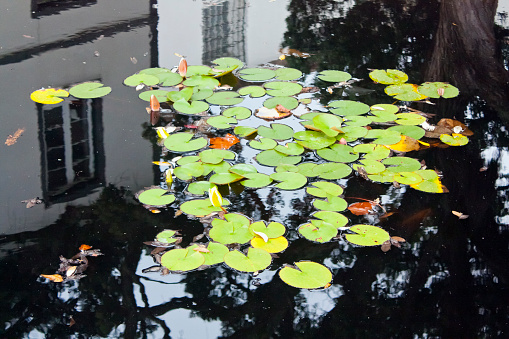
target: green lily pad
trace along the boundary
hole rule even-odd
[[[179,91],[169,91],[167,95],[167,99],[172,102],[177,102],[182,100],[185,101],[189,101],[191,98],[193,94],[193,88],[191,87],[186,87]]]
[[[180,100],[175,102],[174,101],[173,107],[177,112],[185,114],[194,115],[202,113],[209,110],[209,106],[206,102],[202,101],[194,101],[190,102],[190,103],[184,100]]]
[[[426,121],[426,118],[418,114],[414,113],[400,113],[396,115],[398,119],[394,121],[400,125],[419,125]]]
[[[172,73],[171,70],[170,70],[166,68],[154,67],[152,68],[147,68],[139,71],[138,73],[145,74],[147,74],[159,76],[160,74],[171,73]],[[174,72],[173,74],[175,74]]]
[[[257,173],[258,172],[255,166],[248,164],[239,163],[229,168],[229,172],[242,176],[244,176],[247,174]]]
[[[371,117],[359,116],[345,116],[344,120],[344,124],[347,126],[360,126],[360,127],[369,125],[373,121]]]
[[[248,81],[265,81],[274,78],[276,75],[275,71],[274,71],[270,69],[260,68],[247,68],[238,72],[238,76],[243,80]]]
[[[417,85],[404,83],[405,84],[398,84],[387,86],[384,91],[387,95],[394,96],[395,99],[405,101],[415,101],[424,99],[428,96],[422,94],[418,92],[418,88]]]
[[[311,195],[322,198],[326,198],[330,195],[334,196],[338,196],[342,194],[344,189],[340,186],[336,184],[330,182],[322,181],[318,181],[320,182],[315,182],[310,185],[312,185],[316,187],[312,187],[308,186],[306,189],[306,192]]]
[[[321,80],[324,81],[336,83],[343,82],[345,82],[351,79],[352,77],[349,73],[341,71],[333,70],[324,70],[319,73],[317,77]]]
[[[238,93],[243,96],[248,95],[253,98],[263,97],[266,93],[265,89],[261,86],[257,86],[253,85],[254,86],[247,86],[242,88],[238,90]]]
[[[422,167],[419,161],[413,158],[405,157],[391,157],[386,159],[381,162],[387,167],[387,171],[395,173],[404,172],[413,172],[418,170]]]
[[[152,95],[155,95],[157,100],[160,102],[164,102],[167,101],[167,95],[170,91],[160,90],[148,90],[150,91],[145,91],[140,93],[138,97],[143,100],[149,102]]]
[[[200,160],[199,156],[186,156],[181,158],[175,163],[180,166],[190,163],[196,162]]]
[[[203,265],[211,266],[217,264],[224,262],[224,257],[229,251],[228,247],[222,244],[215,242],[209,242],[206,247],[209,252],[200,252],[205,259]],[[195,249],[199,248],[198,244],[194,244],[189,246],[187,250],[196,252]]]
[[[173,230],[168,230],[168,229],[161,232],[156,235],[156,241],[167,244],[170,244],[175,242],[179,239],[178,238],[174,238],[174,235],[176,235],[177,231]]]
[[[412,185],[418,184],[419,183],[423,181],[423,178],[419,175],[414,172],[400,172],[396,174],[395,173],[394,180],[401,184]]]
[[[246,137],[251,135],[257,132],[257,129],[252,127],[246,126],[236,126],[234,129],[234,133],[239,136],[242,137]]]
[[[353,225],[349,230],[357,234],[346,234],[345,236],[346,240],[354,244],[362,246],[371,246],[382,245],[386,241],[390,239],[390,235],[384,230],[378,227],[369,225]]]
[[[193,101],[204,100],[208,98],[214,94],[212,93],[214,93],[212,89],[206,88],[194,87],[193,90],[193,95],[192,95],[190,100]]]
[[[214,116],[207,119],[207,124],[211,125],[217,129],[227,129],[232,128],[234,127],[230,125],[232,124],[236,124],[237,123],[237,119],[220,115],[221,116]]]
[[[323,265],[310,261],[301,261],[294,264],[298,267],[295,268],[288,266],[283,267],[279,272],[280,278],[287,284],[296,288],[311,289],[323,288],[332,281],[332,273]]]
[[[348,218],[347,218],[343,215],[339,213],[330,211],[317,211],[311,215],[311,217],[320,219],[332,225],[337,228],[342,227],[344,227],[348,222]]]
[[[200,162],[193,162],[178,167],[174,169],[174,175],[178,178],[185,181],[189,181],[190,180],[194,177],[199,177],[203,175],[204,171],[203,164]]]
[[[203,163],[204,172],[203,175],[206,176],[212,172],[217,173],[215,174],[222,173],[228,173],[231,166],[228,162],[224,161],[221,161],[221,162],[217,164],[213,164]]]
[[[206,99],[210,104],[226,106],[235,105],[239,104],[244,100],[237,92],[233,91],[222,91],[220,92],[216,92],[210,97]]]
[[[221,149],[208,149],[199,153],[200,160],[204,163],[213,164],[218,164],[222,161],[226,159],[229,160],[234,160],[236,156],[233,152],[227,150]]]
[[[274,149],[279,152],[284,154],[289,155],[295,156],[300,155],[304,152],[304,147],[296,143],[291,142],[284,145],[277,145]]]
[[[275,70],[276,76],[276,80],[285,81],[289,81],[298,79],[302,76],[302,72],[301,71],[294,68],[279,68]]]
[[[366,153],[363,157],[364,159],[379,160],[387,158],[390,154],[390,149],[381,145],[373,144],[360,144],[355,146],[354,145],[353,151],[359,153]]]
[[[281,182],[275,185],[275,186],[281,189],[286,190],[293,190],[298,189],[306,185],[308,179],[303,175],[299,173],[291,172],[280,172],[278,173],[274,173],[269,176],[273,180]]]
[[[391,183],[395,180],[394,179],[395,172],[389,171],[387,169],[384,171],[376,174],[372,174],[368,175],[368,178],[373,181],[378,182],[387,183]]]
[[[459,89],[454,86],[446,83],[440,82],[427,82],[422,84],[418,87],[418,91],[424,95],[433,98],[437,98],[441,97],[446,98],[451,98],[455,97],[459,95]]]
[[[256,155],[255,159],[259,163],[266,166],[272,166],[274,167],[285,164],[289,164],[294,165],[298,163],[302,160],[302,156],[288,156],[284,154],[278,152],[274,150],[265,150]]]
[[[318,176],[317,175],[314,171],[317,165],[314,163],[303,163],[296,166],[298,170],[298,173],[302,174],[309,178],[314,177]]]
[[[178,133],[172,134],[166,138],[164,142],[164,146],[169,150],[175,152],[188,152],[197,150],[207,146],[208,140],[202,137],[191,140],[193,138],[193,134],[184,132],[182,133]]]
[[[163,72],[165,73],[160,73],[156,75],[159,79],[159,83],[163,86],[172,87],[170,86],[175,86],[181,83],[183,79],[178,73],[168,72]],[[189,74],[189,71],[186,73]]]
[[[385,70],[374,70],[369,73],[369,77],[375,82],[382,84],[388,84],[386,85],[395,84],[399,84],[408,81],[408,75],[402,71],[391,69]]]
[[[246,243],[252,239],[253,235],[249,230],[250,220],[243,215],[234,213],[229,213],[224,215],[225,220],[219,219],[214,219],[212,222],[212,227],[209,232],[209,236],[215,241],[226,245],[227,244],[237,243],[242,244]]]
[[[398,112],[399,111],[399,107],[395,105],[391,104],[375,104],[377,105],[372,105],[370,108],[371,113],[380,112],[384,112],[390,114],[394,114]]]
[[[196,269],[206,262],[204,257],[201,253],[191,250],[187,249],[180,248],[182,249],[173,249],[163,254],[161,258],[161,264],[165,267],[172,271],[190,271]]]
[[[283,164],[285,165],[280,165],[275,168],[275,171],[278,172],[295,172],[295,173],[299,172],[299,170],[297,166],[293,165]]]
[[[321,243],[329,242],[333,238],[337,235],[338,229],[329,223],[322,220],[312,220],[311,222],[306,224],[302,225],[298,228],[298,232],[304,237],[309,240]]]
[[[317,150],[317,154],[324,159],[335,162],[348,163],[355,161],[359,158],[359,154],[355,153],[352,147],[347,145],[339,144],[334,144],[329,147]]]
[[[336,137],[338,141],[342,139],[343,138],[348,142],[352,142],[358,140],[356,139],[362,138],[366,135],[368,131],[369,130],[364,127],[360,126],[342,126],[342,128],[341,129],[343,133],[339,133]]]
[[[241,184],[246,187],[253,188],[261,188],[267,186],[272,183],[272,179],[268,175],[260,173],[251,173],[249,174],[245,174],[244,177],[248,180],[245,180],[241,181]]]
[[[419,183],[410,185],[412,188],[429,193],[447,193],[448,191],[446,187],[441,183],[438,175],[435,171],[431,170],[418,170],[413,173],[420,175],[424,180]]]
[[[226,57],[222,57],[212,61],[212,63],[216,64],[217,65],[214,70],[212,70],[215,76],[222,76],[238,68],[242,68],[245,64],[240,60],[236,58]]]
[[[361,164],[352,164],[353,169],[358,171],[358,167],[363,167],[367,174],[376,174],[385,171],[386,167],[380,162],[376,160],[368,159],[362,159],[363,160],[360,160]]]
[[[243,179],[245,177],[232,173],[217,173],[212,175],[209,179],[209,181],[218,185],[224,185],[232,183]]]
[[[330,137],[326,135],[322,132],[316,131],[299,131],[293,135],[295,142],[306,148],[316,150],[324,148],[329,146],[335,143],[336,141],[335,137]]]
[[[313,117],[313,125],[317,128],[321,130],[324,134],[330,137],[335,137],[342,132],[342,124],[343,120],[337,116],[332,114],[328,114],[324,113],[325,114],[319,114]]]
[[[212,89],[216,88],[220,84],[218,80],[211,76],[203,75],[194,75],[192,76],[186,78],[186,79],[183,83],[183,85],[193,87],[197,86],[196,87]]]
[[[469,140],[468,137],[464,136],[465,135],[453,133],[452,135],[446,134],[441,134],[440,136],[440,140],[444,143],[451,146],[463,146],[467,144]]]
[[[92,82],[88,82],[80,84],[74,86],[69,89],[69,93],[76,98],[85,99],[97,98],[105,96],[111,92],[111,87],[104,86],[102,83]]]
[[[266,89],[266,93],[274,97],[287,96],[291,96],[297,94],[302,90],[302,86],[299,84],[290,82],[278,81],[274,81],[272,82],[268,82],[263,85]]]
[[[257,234],[254,232],[260,232],[264,234],[269,238],[276,238],[284,235],[286,231],[286,230],[285,226],[280,223],[276,222],[270,222],[267,226],[264,221],[257,221],[259,222],[252,223],[249,227],[249,228],[252,233],[254,237]]]
[[[164,206],[168,205],[172,203],[176,200],[175,196],[172,194],[166,194],[169,192],[160,188],[151,188],[153,189],[148,189],[142,192],[138,196],[138,200],[143,204],[153,206]]]
[[[184,202],[180,207],[183,212],[189,215],[193,215],[198,217],[202,217],[214,212],[219,212],[223,210],[219,207],[216,207],[211,204],[210,199],[195,199],[197,200],[192,200]],[[230,203],[225,199],[223,199],[223,206],[227,205]]]
[[[37,90],[31,93],[30,98],[35,102],[43,104],[54,104],[62,102],[64,97],[68,97],[70,93],[62,89],[47,88],[43,89]]]
[[[327,199],[323,200],[317,199],[313,201],[313,206],[318,209],[320,210],[329,211],[336,211],[338,212],[343,211],[348,207],[348,203],[342,198],[335,196],[331,195],[327,195]]]
[[[269,252],[262,249],[250,247],[246,255],[237,250],[231,251],[224,256],[224,260],[227,265],[236,270],[243,272],[254,272],[263,270],[269,266],[272,261],[272,257]]]
[[[261,138],[258,140],[253,140],[249,142],[249,146],[256,149],[261,150],[267,150],[274,149],[278,144],[275,140],[268,138]]]
[[[371,111],[372,116],[369,116],[372,121],[378,123],[392,122],[396,120],[397,118],[396,114],[381,110],[375,111]]]
[[[275,108],[276,108],[276,106],[280,105],[289,110],[292,110],[298,107],[299,103],[297,99],[293,97],[283,96],[278,96],[280,97],[276,97],[268,98],[268,99],[264,101],[263,106],[270,109]]]
[[[398,125],[396,126],[392,126],[387,129],[388,130],[393,130],[397,131],[403,135],[410,137],[417,140],[421,139],[425,134],[425,130],[422,128],[418,126],[410,125]]]
[[[398,131],[394,130],[384,129],[370,129],[364,138],[369,139],[376,139],[371,143],[382,145],[392,145],[397,143],[402,139],[401,135]]]
[[[369,112],[370,108],[369,106],[363,103],[355,101],[347,100],[337,100],[329,102],[328,106],[333,108],[329,108],[330,112],[340,116],[358,116]]]
[[[272,123],[270,127],[264,126],[258,126],[258,134],[263,137],[272,139],[277,140],[284,140],[292,138],[294,132],[292,128],[286,125],[282,124]]]
[[[207,193],[208,193],[209,189],[213,188],[216,185],[207,181],[195,181],[197,182],[193,182],[187,187],[187,191],[192,194],[197,195],[203,195]]]
[[[211,68],[207,66],[203,65],[191,65],[187,67],[186,77],[191,77],[195,75],[210,75],[213,73]]]
[[[352,168],[346,164],[340,163],[325,163],[316,166],[313,170],[315,174],[319,177],[323,179],[330,180],[335,180],[339,179],[344,178],[351,174]]]
[[[222,112],[222,115],[226,117],[234,117],[238,120],[248,119],[251,115],[251,110],[245,107],[237,106],[235,107],[231,107],[227,109]]]
[[[157,85],[160,81],[158,77],[153,75],[147,74],[134,74],[124,79],[124,83],[126,86],[135,87],[141,84],[145,84],[147,86],[152,86]]]
[[[284,251],[288,246],[288,241],[285,237],[281,236],[276,238],[269,238],[266,242],[262,237],[256,236],[250,242],[252,247],[264,250],[270,253],[278,253]]]

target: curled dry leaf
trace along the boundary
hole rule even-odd
[[[470,216],[462,213],[463,212],[452,211],[452,215],[453,214],[456,216],[461,220],[461,219],[465,219],[469,217]]]
[[[10,146],[16,143],[18,138],[22,135],[25,130],[24,128],[21,128],[17,130],[16,131],[13,135],[9,135],[6,140],[5,143],[7,146]]]
[[[210,253],[210,251],[206,246],[202,245],[199,245],[193,249],[194,251],[202,253]]]
[[[388,240],[384,242],[383,243],[381,246],[381,250],[384,252],[386,252],[390,250],[391,248],[391,242],[392,241]]]
[[[86,244],[82,244],[79,248],[80,251],[84,251],[88,250],[92,248],[92,246]]]

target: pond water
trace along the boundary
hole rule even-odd
[[[429,0],[405,1],[248,1],[238,0],[198,1],[167,1],[97,0],[64,2],[35,0],[28,2],[5,0],[0,3],[0,135],[5,139],[20,129],[24,130],[14,144],[1,146],[0,253],[2,308],[0,338],[229,338],[504,337],[509,331],[509,272],[506,261],[509,256],[509,138],[507,128],[509,117],[507,2],[450,0],[447,4]],[[319,244],[303,238],[296,230],[316,211],[305,189],[282,191],[272,185],[258,190],[243,190],[241,185],[222,186],[221,193],[232,202],[228,210],[242,212],[254,220],[276,221],[285,225],[290,246],[274,258],[270,267],[257,275],[238,272],[222,265],[187,273],[160,274],[143,270],[154,265],[151,246],[144,245],[164,229],[181,230],[184,247],[205,229],[199,220],[176,214],[178,203],[153,215],[134,198],[136,192],[152,185],[165,185],[160,168],[151,162],[169,159],[158,144],[143,102],[133,88],[122,85],[126,77],[148,67],[175,67],[180,60],[174,53],[185,55],[189,65],[208,65],[218,57],[235,57],[252,67],[268,63],[300,69],[305,75],[299,82],[306,86],[322,86],[309,108],[318,110],[332,100],[358,100],[370,105],[395,102],[367,77],[371,69],[400,69],[408,74],[411,82],[447,81],[461,89],[459,97],[411,105],[430,114],[429,122],[450,118],[464,122],[474,133],[466,146],[424,149],[406,154],[443,173],[442,181],[450,193],[434,194],[365,180],[354,174],[335,182],[345,187],[344,196],[373,200],[379,198],[382,206],[394,214],[384,219],[378,214],[356,216],[345,210],[350,225],[373,224],[407,240],[402,246],[383,253],[379,247],[356,247],[342,239]],[[328,266],[333,275],[330,288],[316,290],[297,289],[283,283],[277,274],[282,265],[308,259]],[[85,81],[100,81],[113,89],[105,98],[40,105],[30,100],[30,93],[42,87],[66,88]],[[90,258],[85,278],[55,284],[39,276],[58,270],[59,256],[71,258],[82,244],[89,244],[105,255]],[[320,70],[342,70],[361,80],[351,87],[330,92],[315,77]],[[233,148],[240,161],[256,166],[259,172],[270,174],[275,170],[252,160],[256,153],[244,138]],[[193,125],[198,119],[168,114],[159,124]],[[189,199],[184,182],[175,178],[174,188],[179,199]],[[263,99],[246,98],[242,105],[254,111],[263,105]],[[271,124],[253,116],[241,124],[254,127]],[[280,121],[296,129],[303,129],[295,116]],[[29,208],[21,201],[38,197],[44,202]],[[304,161],[317,161],[315,154],[307,152]],[[450,213],[457,210],[469,216],[464,220]],[[211,115],[220,114],[220,107],[211,107]]]

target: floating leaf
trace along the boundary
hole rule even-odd
[[[163,74],[172,73],[171,70],[170,70],[166,68],[155,67],[151,68],[147,68],[139,71],[139,73],[144,74],[148,74],[158,76]],[[175,74],[174,72],[173,74]]]
[[[380,162],[376,160],[368,159],[363,159],[359,162],[363,165],[357,164],[352,164],[353,169],[358,170],[359,167],[363,167],[367,174],[376,174],[385,171],[386,168],[385,165]]]
[[[362,157],[365,159],[378,160],[384,159],[388,157],[390,153],[390,149],[387,148],[383,146],[374,144],[360,144],[355,146],[354,145],[353,151],[359,153],[364,153],[366,154]]]
[[[224,258],[225,263],[229,266],[239,271],[244,272],[254,272],[263,270],[270,265],[272,260],[272,256],[266,251],[262,249],[250,247],[246,255],[237,250],[231,251],[226,254]]]
[[[183,85],[192,87],[196,86],[197,87],[204,88],[213,89],[219,86],[219,81],[213,77],[212,76],[202,75],[194,75],[190,77],[187,77],[185,81],[184,80]]]
[[[401,71],[392,69],[388,69],[386,70],[374,70],[369,73],[369,77],[375,82],[382,84],[399,84],[408,81],[408,75]]]
[[[344,124],[347,126],[356,126],[360,127],[362,126],[366,126],[372,123],[372,121],[371,117],[359,116],[345,116],[344,120]]]
[[[342,132],[342,124],[343,120],[335,115],[329,114],[319,114],[313,117],[313,126],[320,130],[326,135],[330,137],[335,137]]]
[[[293,190],[298,189],[306,185],[308,179],[303,175],[299,173],[291,172],[280,172],[278,173],[274,173],[270,175],[271,180],[280,181],[280,183],[276,184],[276,188],[277,187],[284,190]]]
[[[294,165],[284,164],[276,167],[275,171],[278,172],[295,172],[295,173],[299,172],[299,171],[298,167]]]
[[[159,79],[159,81],[162,87],[163,86],[168,87],[175,86],[181,83],[183,79],[178,73],[168,72],[163,72],[165,73],[160,73],[156,75]]]
[[[374,202],[362,201],[364,202],[360,202],[354,203],[348,206],[348,209],[352,214],[357,215],[365,215],[370,213],[373,208],[376,204]]]
[[[203,195],[209,191],[212,188],[216,185],[207,181],[195,181],[197,182],[192,182],[187,188],[188,192],[197,195]]]
[[[332,225],[322,220],[313,220],[309,223],[302,225],[298,228],[298,232],[304,237],[309,240],[321,243],[327,242],[337,235],[338,229]]]
[[[423,178],[418,174],[414,172],[399,172],[394,176],[394,180],[401,184],[412,185],[418,184],[419,183],[423,181]]]
[[[38,103],[45,104],[54,104],[62,102],[64,97],[68,97],[69,93],[62,89],[48,88],[46,89],[42,89],[32,92],[30,96],[31,100]]]
[[[352,168],[346,164],[340,163],[325,163],[316,166],[313,171],[317,176],[323,179],[331,180],[335,180],[339,179],[344,178],[351,174]]]
[[[368,131],[369,130],[364,127],[360,126],[342,126],[341,131],[342,129],[342,133],[340,133],[335,137],[338,141],[342,139],[343,138],[348,142],[352,142],[358,140],[356,139],[362,138],[366,135]]]
[[[226,159],[229,160],[234,160],[236,155],[232,152],[227,150],[215,149],[209,149],[203,151],[199,153],[200,160],[204,163],[214,164],[218,164],[222,161]]]
[[[410,125],[398,125],[396,126],[392,126],[387,129],[389,130],[393,130],[397,131],[403,135],[410,137],[417,140],[421,139],[425,134],[425,130],[422,128],[418,126]]]
[[[278,144],[275,140],[268,138],[261,138],[258,140],[253,140],[249,142],[249,146],[256,149],[261,150],[267,150],[274,149]]]
[[[193,137],[193,133],[179,133],[173,134],[166,138],[164,142],[165,147],[171,151],[178,152],[187,152],[197,150],[202,148],[207,145],[207,140],[202,137],[191,140]]]
[[[428,96],[421,94],[418,90],[418,86],[414,84],[410,84],[404,83],[406,84],[400,84],[387,86],[384,91],[388,95],[392,96],[396,99],[404,101],[415,101],[424,99]]]
[[[251,247],[264,250],[270,253],[278,253],[284,251],[288,246],[288,241],[285,237],[281,236],[276,238],[270,238],[265,242],[261,237],[257,236],[251,240]]]
[[[289,82],[274,81],[270,82],[264,84],[265,89],[267,94],[275,97],[284,96],[291,96],[297,94],[302,90],[302,86],[300,84]]]
[[[408,152],[420,149],[420,145],[418,141],[410,137],[403,135],[398,143],[391,145],[385,145],[392,150],[400,152]]]
[[[192,115],[194,115],[202,113],[208,110],[209,106],[206,102],[197,100],[197,101],[188,102],[184,100],[180,100],[175,102],[174,101],[173,108],[180,113]]]
[[[223,91],[219,92],[216,92],[210,97],[206,99],[210,104],[227,106],[240,104],[244,99],[236,92],[234,91]]]
[[[213,71],[214,75],[217,76],[222,76],[238,68],[242,68],[244,65],[244,63],[238,59],[229,57],[224,57],[213,60],[212,63],[217,65]]]
[[[210,144],[210,148],[219,149],[228,149],[234,145],[240,142],[240,141],[236,136],[229,133],[228,133],[223,137],[218,137],[210,138],[209,140]]]
[[[248,95],[253,98],[263,97],[266,93],[265,89],[261,86],[256,86],[252,85],[254,86],[247,86],[242,88],[238,90],[238,93],[243,96]]]
[[[249,174],[245,174],[244,177],[248,180],[244,180],[240,183],[246,187],[253,188],[259,188],[267,186],[272,183],[272,179],[268,175],[260,173],[253,173]]]
[[[374,110],[376,111],[371,110],[371,114],[374,116],[370,116],[370,117],[373,122],[380,123],[391,122],[397,119],[397,118],[396,114],[383,110]],[[392,105],[387,105],[390,106],[394,106]],[[378,106],[379,105],[375,106],[378,107]]]
[[[455,97],[459,95],[459,91],[456,87],[446,83],[440,82],[427,82],[422,84],[418,87],[418,91],[424,95],[433,98],[437,98],[441,97],[446,98],[451,98]]]
[[[297,99],[293,97],[284,96],[276,97],[268,98],[268,99],[264,101],[263,106],[270,109],[275,108],[279,105],[283,106],[284,108],[288,110],[292,110],[298,107],[299,103]]]
[[[337,228],[342,227],[344,227],[348,222],[348,218],[347,218],[343,215],[339,213],[330,211],[317,211],[310,216],[316,218],[317,218],[322,220],[332,225]]]
[[[287,284],[296,288],[313,289],[321,288],[327,286],[332,280],[332,273],[323,265],[310,261],[300,261],[295,263],[296,268],[288,266],[283,267],[279,272],[280,278]]]
[[[207,66],[203,65],[190,65],[192,66],[188,66],[186,76],[189,77],[196,75],[209,75],[213,73],[211,68]]]
[[[461,134],[452,133],[452,135],[446,134],[441,134],[440,136],[440,140],[444,143],[451,146],[463,146],[467,144],[469,140],[468,137],[465,136]]]
[[[329,102],[328,106],[333,108],[329,108],[329,111],[337,115],[344,116],[356,116],[364,114],[370,111],[370,107],[363,103],[355,101],[347,100],[337,100]]]
[[[321,80],[324,81],[336,83],[343,82],[345,82],[351,79],[352,77],[349,73],[341,71],[333,70],[324,70],[319,73],[317,77]]]
[[[209,199],[195,199],[197,200],[192,200],[184,202],[180,207],[183,212],[187,214],[196,216],[201,217],[208,215],[214,212],[219,212],[223,210],[219,207],[216,207],[212,205]],[[223,205],[227,205],[230,203],[224,199]]]
[[[209,181],[218,185],[223,185],[238,181],[242,179],[243,179],[243,177],[235,174],[233,173],[216,173],[209,178]]]
[[[387,167],[387,171],[395,173],[402,172],[411,172],[416,171],[420,169],[421,165],[419,161],[415,159],[406,157],[392,157],[385,159],[381,162]]]
[[[253,234],[249,230],[250,220],[243,215],[234,213],[229,213],[224,215],[225,220],[219,219],[213,219],[212,224],[213,228],[209,230],[209,235],[213,240],[223,244],[229,244],[236,243],[243,244],[248,242],[253,238]]]
[[[214,94],[212,93],[214,93],[212,89],[206,88],[194,87],[193,90],[193,95],[192,95],[190,100],[193,101],[204,100],[208,98]]]
[[[196,269],[202,265],[205,261],[205,257],[201,253],[191,250],[188,248],[184,249],[182,248],[180,249],[174,249],[167,252],[162,255],[161,260],[161,264],[167,268],[171,271],[188,271]]]
[[[394,172],[386,170],[384,171],[376,174],[368,175],[368,177],[369,179],[374,181],[376,182],[391,183],[395,180],[394,179],[395,172]]]
[[[173,194],[166,194],[169,192],[160,188],[154,188],[145,190],[138,195],[138,200],[143,204],[152,206],[157,207],[161,207],[165,206],[174,202],[176,198]]]
[[[164,230],[156,235],[156,241],[167,244],[170,244],[175,242],[179,239],[178,238],[174,238],[174,235],[176,235],[177,231],[171,230]]]
[[[324,148],[329,146],[335,143],[336,139],[328,136],[321,132],[317,131],[301,131],[296,133],[292,136],[296,139],[295,142],[306,148],[316,150]]]
[[[222,244],[215,242],[210,241],[206,247],[207,252],[199,252],[204,256],[205,260],[203,264],[209,266],[217,264],[224,262],[224,257],[229,251],[228,247]],[[190,246],[189,245],[188,250],[191,251],[196,251],[199,245],[198,244],[194,244]]]
[[[345,163],[349,163],[355,161],[359,158],[359,154],[355,153],[353,147],[346,145],[338,144],[334,144],[329,147],[317,150],[317,154],[321,157],[326,160],[337,162]]]
[[[223,161],[218,164],[211,164],[203,163],[204,170],[204,174],[202,175],[206,176],[212,172],[217,173],[228,173],[231,166],[228,162],[224,161]]]
[[[252,127],[244,126],[236,126],[234,129],[234,133],[240,136],[241,137],[246,137],[251,135],[257,132],[257,129]]]
[[[276,80],[287,81],[295,80],[300,78],[302,76],[302,72],[301,71],[294,68],[279,68],[275,70],[276,76]]]
[[[313,201],[313,206],[318,209],[320,210],[327,211],[338,211],[336,212],[344,211],[347,207],[348,205],[346,201],[342,198],[336,196],[330,195],[328,195],[326,200],[323,200],[317,199]]]
[[[302,163],[304,164],[300,164],[297,166],[298,172],[306,176],[307,177],[316,177],[317,175],[314,171],[317,165],[314,163]]]
[[[208,118],[206,123],[218,129],[227,129],[232,128],[234,127],[230,125],[232,124],[236,124],[237,123],[237,119],[220,115],[221,116],[216,116]]]
[[[354,244],[362,246],[369,246],[382,245],[385,241],[390,240],[389,234],[384,230],[378,227],[369,225],[356,225],[349,228],[349,229],[357,234],[346,234],[345,236],[346,240]]]
[[[249,229],[254,233],[252,234],[257,234],[254,232],[260,232],[264,234],[269,238],[277,238],[283,235],[286,231],[286,230],[285,226],[280,223],[276,222],[270,222],[267,226],[264,221],[257,221],[259,222],[252,223],[249,227]]]
[[[426,121],[426,119],[424,116],[414,113],[400,113],[395,115],[399,118],[395,121],[395,122],[400,125],[419,125]]]
[[[316,187],[312,187],[308,186],[306,189],[306,192],[311,195],[322,198],[326,198],[330,195],[334,196],[338,196],[342,194],[344,189],[340,186],[336,184],[330,182],[322,181],[318,181],[320,182],[315,182],[310,185],[312,185]]]
[[[222,112],[222,115],[226,117],[234,117],[238,120],[248,119],[251,115],[251,110],[245,107],[237,106],[235,107],[231,107],[227,109]]]
[[[154,95],[159,102],[166,102],[169,91],[161,90],[148,90],[150,91],[145,91],[140,93],[138,97],[143,100],[149,102],[152,95]]]
[[[193,94],[193,88],[191,87],[186,87],[179,91],[169,91],[167,95],[167,99],[170,101],[174,102],[183,101],[181,100],[186,101],[186,102],[190,100]]]
[[[141,84],[143,84],[147,86],[152,86],[157,85],[160,81],[158,77],[153,75],[140,73],[139,74],[135,74],[128,77],[123,81],[126,86],[135,87]]]
[[[288,155],[292,155],[294,156],[302,154],[304,151],[304,147],[296,143],[288,143],[284,145],[277,145],[274,149],[279,152]]]
[[[398,112],[399,108],[398,106],[391,104],[375,104],[377,105],[372,105],[370,108],[372,114],[374,114],[377,112],[383,112],[389,114],[394,114]]]
[[[247,174],[257,173],[257,169],[253,165],[240,163],[233,166],[229,169],[229,172],[242,176],[244,176]]]
[[[104,86],[102,83],[92,82],[88,82],[80,84],[74,86],[69,89],[69,93],[76,98],[85,99],[97,98],[105,96],[111,92],[111,87]]]
[[[424,180],[417,184],[409,185],[413,188],[422,191],[430,193],[447,193],[448,189],[442,184],[438,175],[435,171],[431,170],[418,170],[414,172],[421,176]]]
[[[292,128],[286,125],[274,123],[272,123],[270,127],[264,126],[258,126],[258,134],[263,137],[272,139],[277,140],[284,140],[289,139],[295,134]]]
[[[174,169],[173,174],[178,178],[185,181],[192,180],[194,176],[195,177],[199,177],[203,175],[204,174],[204,170],[203,165],[201,162],[195,162],[191,163],[185,164]]]
[[[375,144],[384,145],[392,145],[398,143],[402,138],[401,134],[398,131],[394,130],[376,129],[373,129],[369,130],[365,137],[365,138],[370,139],[376,139],[372,142]]]
[[[276,75],[275,71],[271,70],[272,69],[260,68],[247,68],[238,72],[239,77],[243,80],[248,81],[265,81],[274,78]]]

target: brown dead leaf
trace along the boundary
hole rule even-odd
[[[458,120],[443,118],[437,124],[437,126],[444,127],[450,130],[452,130],[456,127],[460,127],[461,128],[461,132],[460,133],[465,136],[471,136],[474,134],[466,125],[459,121]],[[447,133],[445,134],[449,134],[451,133]]]
[[[381,246],[381,250],[384,252],[386,252],[390,250],[391,248],[391,241],[389,240],[385,241]]]
[[[70,321],[68,326],[71,327],[74,325],[75,325],[76,321],[74,320],[72,316],[70,316]]]
[[[408,152],[420,149],[420,145],[418,141],[415,139],[408,136],[402,135],[402,136],[401,140],[397,143],[392,145],[386,145],[386,147],[391,149],[392,150],[400,152]]]
[[[202,245],[198,245],[197,247],[193,249],[194,251],[202,253],[210,253],[210,250],[207,249],[206,246]]]
[[[9,135],[6,140],[5,143],[6,145],[10,146],[16,143],[18,138],[22,135],[25,130],[25,128],[19,128],[13,135]]]
[[[348,208],[354,215],[365,215],[369,213],[376,204],[373,202],[364,201],[366,202],[359,202],[351,204]]]

